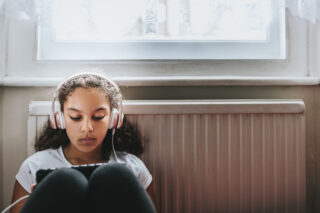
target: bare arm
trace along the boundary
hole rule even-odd
[[[154,205],[157,211],[157,207],[155,197],[154,186],[153,181],[152,181],[147,189],[147,193],[148,193],[150,197],[153,202]]]
[[[12,199],[12,203],[22,197],[26,195],[29,195],[29,193],[22,187],[18,181],[16,181],[14,187],[14,189]],[[26,198],[17,203],[16,205],[11,208],[10,213],[19,213],[19,212],[24,204],[27,200],[27,198]]]

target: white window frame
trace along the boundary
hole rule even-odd
[[[158,41],[154,40],[145,40],[137,41],[133,40],[123,41],[79,43],[73,42],[55,42],[50,28],[42,28],[38,27],[37,34],[37,60],[42,61],[59,60],[101,60],[105,61],[112,60],[208,60],[212,59],[217,60],[267,59],[286,59],[286,37],[285,14],[285,9],[280,4],[281,1],[275,0],[271,0],[272,6],[272,17],[269,32],[269,38],[267,42],[255,41],[232,41],[228,42],[204,40],[197,41],[191,40]]]

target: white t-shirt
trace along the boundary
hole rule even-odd
[[[29,193],[31,193],[31,185],[36,183],[36,172],[40,169],[50,169],[68,167],[74,166],[65,158],[61,145],[58,149],[49,149],[37,152],[32,155],[25,160],[22,164],[16,176],[17,180],[25,190]],[[110,157],[110,159],[106,164],[115,162],[124,163],[135,175],[140,181],[143,187],[147,189],[150,184],[152,180],[152,176],[144,164],[139,158],[134,155],[128,153],[122,152],[117,152],[118,162],[112,154]]]

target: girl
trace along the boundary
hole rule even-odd
[[[37,152],[25,160],[21,166],[16,178],[12,201],[16,200],[30,194],[28,198],[21,201],[11,209],[11,213],[66,212],[156,212],[150,198],[154,197],[152,177],[143,163],[136,155],[140,155],[143,151],[142,146],[137,134],[132,131],[132,127],[125,119],[122,123],[123,116],[122,111],[122,97],[118,86],[112,81],[101,74],[93,73],[82,73],[70,77],[61,83],[56,90],[52,106],[52,113],[50,121],[35,145]],[[97,164],[102,165],[93,170],[92,174],[87,176],[75,169],[69,167],[83,164]],[[59,168],[52,171],[36,186],[36,172],[42,169]],[[54,102],[56,98],[60,101],[60,111],[56,111]],[[121,128],[115,136],[115,151],[113,145],[113,138],[116,128]]]

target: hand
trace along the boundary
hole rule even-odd
[[[31,192],[34,191],[34,190],[36,186],[36,184],[32,184],[31,187]]]

